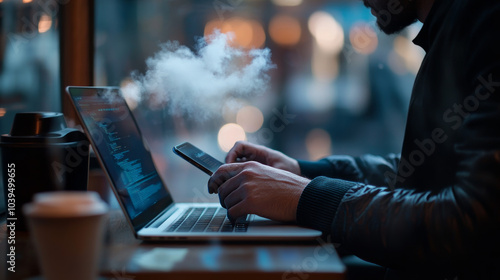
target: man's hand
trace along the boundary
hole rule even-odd
[[[284,170],[295,174],[300,176],[300,168],[298,162],[294,159],[289,157],[282,153],[260,145],[256,145],[248,142],[238,141],[234,146],[228,153],[226,157],[226,163],[244,162],[251,161],[256,161],[265,165]]]
[[[296,221],[296,213],[299,200],[303,190],[311,180],[307,179],[286,171],[267,166],[254,161],[249,162],[228,164],[222,165],[210,179],[208,183],[208,188],[210,193],[218,193],[221,205],[228,210],[228,216],[233,220],[247,214],[256,214],[263,217],[279,221]]]

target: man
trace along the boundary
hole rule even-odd
[[[226,163],[210,179],[208,185],[210,191],[219,193],[220,201],[232,218],[252,213],[280,221],[295,221],[300,225],[316,228],[331,236],[333,241],[350,252],[366,260],[389,268],[403,279],[414,275],[418,279],[499,279],[500,235],[500,2],[495,0],[364,0],[366,6],[370,7],[381,29],[387,33],[397,32],[417,20],[423,21],[423,27],[414,42],[427,52],[415,82],[410,103],[403,147],[400,155],[381,157],[368,155],[360,157],[332,156],[317,162],[298,161],[274,150],[244,142],[237,143],[227,156]]]

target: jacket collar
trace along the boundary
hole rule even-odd
[[[413,43],[423,48],[427,53],[431,47],[434,40],[440,28],[448,10],[448,8],[452,2],[447,0],[436,0],[431,9],[424,23],[422,28],[416,37],[414,38]]]

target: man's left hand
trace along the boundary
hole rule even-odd
[[[250,162],[240,163],[224,164],[213,174],[208,183],[208,188],[210,193],[218,193],[221,205],[227,209],[229,218],[233,220],[247,214],[256,214],[263,217],[279,221],[296,221],[296,212],[298,203],[303,190],[311,180],[306,179],[290,172],[278,169],[257,162],[251,161]]]

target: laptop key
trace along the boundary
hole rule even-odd
[[[174,232],[182,223],[191,212],[192,212],[193,208],[188,208],[181,217],[168,228],[167,227],[166,232]]]
[[[209,224],[206,230],[206,232],[218,232],[223,224],[225,219],[226,219],[226,215],[227,211],[225,209],[221,208],[217,213]]]
[[[239,218],[236,220],[235,227],[235,232],[247,232],[248,228],[248,226],[249,222],[247,220],[248,216],[244,216],[244,217]]]
[[[248,228],[248,224],[236,224],[235,227],[235,232],[247,232]]]
[[[229,220],[230,219],[226,219],[226,220],[221,229],[221,232],[233,232],[233,230],[234,228],[232,224]]]
[[[185,221],[184,221],[176,231],[177,232],[189,232],[193,227],[198,220],[204,209],[205,208],[195,208]]]
[[[206,227],[206,225],[197,225],[199,224],[195,225],[192,229],[191,232],[201,232],[205,231]]]
[[[215,214],[216,208],[212,208],[214,207],[210,208],[207,208],[207,209],[196,223],[192,229],[191,232],[204,232],[207,227],[212,219],[213,215]]]

